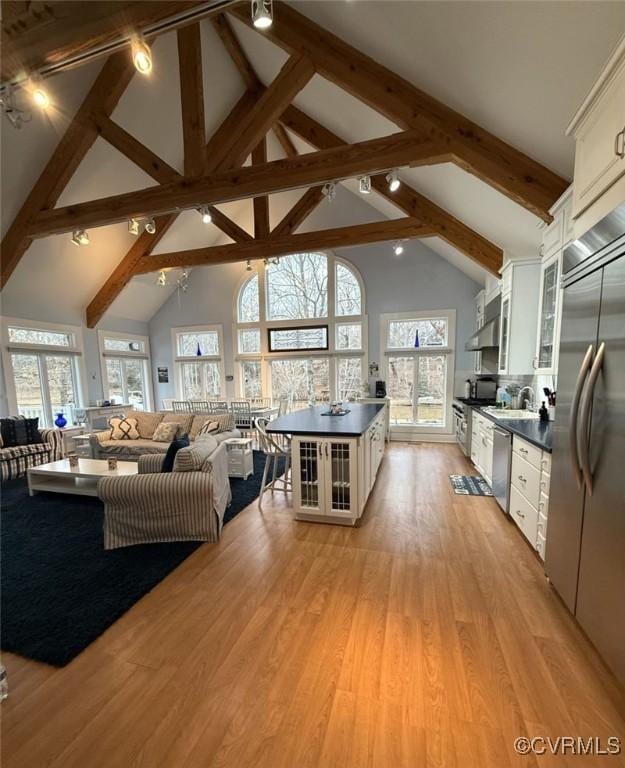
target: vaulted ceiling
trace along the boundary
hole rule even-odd
[[[625,29],[625,4],[604,2],[483,3],[429,2],[330,2],[296,2],[296,10],[565,179],[572,176],[573,147],[563,130]],[[36,302],[38,292],[60,296],[82,314],[120,260],[136,242],[123,222],[90,229],[91,243],[87,249],[72,246],[66,233],[35,239],[21,259],[2,293],[11,306]],[[402,181],[502,250],[520,254],[534,251],[540,241],[541,219],[497,189],[450,162],[400,170]],[[194,169],[185,165],[185,136],[182,123],[177,34],[171,31],[153,42],[154,72],[149,79],[134,76],[110,113],[111,119],[179,174],[192,174]],[[76,111],[97,78],[101,65],[97,62],[49,80],[54,106],[48,119],[37,114],[20,132],[2,126],[2,233],[4,237]],[[353,143],[399,133],[403,128],[317,72],[293,98],[294,106],[342,142]],[[155,186],[157,181],[102,138],[96,139],[55,204],[58,208]],[[203,74],[204,140],[208,140],[236,105],[247,85],[211,21],[200,22],[201,65]],[[239,19],[236,11],[227,17],[247,59],[264,86],[270,86],[289,57],[283,48]],[[205,226],[195,211],[180,213],[152,251],[155,256],[234,242],[214,225]],[[153,274],[133,277],[107,310],[114,316],[148,320],[168,296],[168,290],[156,285]],[[351,180],[343,184],[349,192],[322,206],[340,206],[341,225],[370,225],[372,219],[398,219],[406,214],[375,191],[364,202]],[[267,161],[285,157],[284,142],[289,140],[301,155],[334,145],[309,137],[286,115],[282,144],[273,132],[267,133]],[[426,244],[478,281],[482,281],[485,270],[441,237],[427,237]],[[218,205],[218,210],[251,236],[255,232],[253,201],[244,199]],[[305,188],[268,195],[270,227],[274,228],[306,193]],[[332,208],[332,226],[336,226],[337,210]],[[308,232],[305,219],[296,231]]]

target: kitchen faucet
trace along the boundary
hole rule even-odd
[[[524,391],[527,390],[531,393],[531,398],[526,399],[528,403],[527,408],[529,410],[533,410],[535,407],[535,393],[532,387],[528,385],[522,387],[519,393],[519,397],[522,408],[523,406],[523,401],[522,396]]]

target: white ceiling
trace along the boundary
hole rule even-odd
[[[563,131],[625,28],[625,2],[396,2],[392,0],[361,2],[329,0],[325,2],[296,2],[297,9],[420,87],[566,177],[572,174],[573,146]],[[65,235],[35,241],[14,273],[1,298],[10,308],[47,302],[51,290],[61,295],[71,275],[72,294],[68,306],[79,315],[134,240],[121,224],[90,231],[90,247],[76,249]],[[540,242],[539,220],[485,184],[451,165],[402,170],[401,178],[507,251],[520,254],[535,250]],[[2,233],[6,231],[96,75],[98,63],[56,77],[49,84],[55,106],[48,119],[37,114],[18,132],[2,122]],[[134,77],[114,112],[112,118],[181,172],[183,161],[176,37],[174,32],[160,37],[153,46],[154,68],[151,78]],[[358,141],[395,132],[398,127],[321,77],[316,75],[296,99],[296,104],[346,140]],[[59,200],[60,206],[154,185],[154,181],[102,140],[97,140]],[[207,138],[221,122],[244,90],[242,80],[209,22],[201,23]],[[364,202],[349,181],[333,205],[323,204],[300,229],[353,223],[401,215],[391,204],[374,193]],[[153,275],[134,279],[109,309],[110,315],[148,321],[175,288],[157,286]],[[205,226],[195,211],[182,214],[155,250],[159,252],[230,242],[214,225]],[[268,84],[286,59],[286,54],[256,32],[236,21],[232,24],[261,79]],[[439,238],[428,238],[427,245],[478,282],[484,282],[484,271]],[[241,201],[219,207],[250,233],[253,225],[251,202]],[[302,192],[277,194],[270,197],[271,224],[277,223]],[[270,134],[269,159],[282,157],[282,150]],[[300,151],[311,151],[304,143],[294,140]]]

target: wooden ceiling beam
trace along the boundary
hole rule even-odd
[[[503,250],[497,246],[402,181],[400,188],[395,192],[390,192],[384,174],[372,177],[372,187],[381,195],[409,216],[420,219],[423,223],[433,225],[440,237],[490,272],[498,276],[503,260]],[[343,145],[343,140],[303,112],[292,105],[282,115],[281,121],[298,136],[316,149],[328,149]]]
[[[184,157],[184,175],[188,177],[198,177],[204,173],[206,162],[206,135],[204,109],[203,76],[201,46],[200,27],[198,23],[178,29],[177,35],[183,135]]]
[[[238,243],[149,256],[142,259],[137,268],[137,273],[147,273],[170,268],[200,266],[230,263],[248,260],[256,260],[284,255],[291,253],[328,248],[340,248],[392,240],[400,238],[416,238],[432,236],[434,233],[432,228],[412,218],[399,219],[323,230],[314,232],[291,234],[279,237],[270,237],[263,240],[254,240],[248,243]]]
[[[116,54],[107,60],[88,93],[5,235],[0,246],[1,254],[0,288],[3,288],[29,246],[31,241],[27,234],[28,223],[44,208],[53,208],[67,184],[98,136],[97,129],[89,117],[96,107],[102,115],[110,115],[130,81],[135,71],[131,61],[123,54]]]
[[[315,71],[308,60],[298,55],[293,55],[284,65],[270,86],[260,92],[260,96],[242,123],[230,138],[230,145],[216,171],[240,166],[264,137],[296,95],[309,81]]]
[[[271,237],[278,237],[290,234],[294,232],[321,202],[324,198],[321,186],[309,188],[303,195],[293,206],[271,232]]]
[[[297,157],[298,152],[286,131],[280,122],[274,124],[273,131],[284,152],[286,157]]]
[[[39,237],[74,229],[102,226],[134,217],[141,217],[196,207],[205,204],[215,204],[304,187],[320,185],[328,181],[381,172],[399,166],[414,166],[449,161],[445,148],[425,139],[413,132],[403,132],[381,138],[275,161],[258,166],[244,167],[223,171],[197,179],[186,179],[159,186],[41,212],[29,226],[28,236]]]
[[[137,266],[143,258],[147,258],[162,237],[177,218],[178,213],[156,217],[156,235],[150,236],[144,231],[115,268],[107,280],[87,307],[86,314],[87,327],[94,328],[104,314],[135,273]],[[258,96],[255,92],[247,91],[238,101],[208,142],[206,149],[207,169],[210,170],[220,159],[226,140],[257,101]],[[221,217],[227,218],[215,208],[211,208],[211,214],[217,226],[234,239],[239,227],[228,219],[227,225]],[[242,229],[239,234],[241,240],[252,238]]]
[[[226,15],[224,14],[219,14],[211,17],[211,22],[214,28],[240,74],[245,84],[246,88],[253,90],[263,87],[256,73],[242,47]]]
[[[5,82],[42,69],[83,55],[101,46],[106,53],[105,45],[113,43],[130,32],[139,32],[151,25],[190,10],[203,4],[203,0],[144,0],[122,3],[115,0],[90,0],[79,5],[73,0],[56,0],[52,2],[7,2],[3,0],[1,79]],[[203,15],[221,12],[229,3],[225,0],[212,11],[208,9]]]
[[[263,195],[254,197],[253,202],[254,224],[254,238],[259,239],[268,237],[270,225],[269,222],[269,203],[267,195]],[[267,163],[267,152],[266,137],[263,137],[259,143],[252,152],[252,165],[262,165]]]
[[[276,2],[274,6],[274,24],[262,34],[292,54],[297,53],[309,57],[317,72],[382,114],[405,130],[418,130],[438,143],[444,142],[450,155],[456,163],[547,222],[552,221],[548,210],[569,185],[567,181],[457,112],[430,96],[283,2]],[[251,22],[247,6],[232,6],[228,12],[250,27]]]

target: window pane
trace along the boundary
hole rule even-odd
[[[182,398],[186,400],[205,400],[219,396],[221,392],[221,386],[219,366],[217,362],[191,362],[182,364],[181,378],[182,388]]]
[[[362,349],[362,327],[360,323],[356,324],[352,324],[336,325],[336,349],[351,349],[358,350]]]
[[[8,337],[10,342],[43,345],[53,345],[67,347],[73,346],[74,343],[73,334],[41,330],[13,327],[8,327]]]
[[[359,283],[353,272],[345,265],[341,263],[336,263],[336,316],[354,315],[358,315],[362,313],[361,291]]]
[[[70,424],[74,422],[74,407],[77,405],[73,367],[73,361],[69,356],[53,355],[46,355],[45,359],[51,407],[54,416],[61,411]]]
[[[310,358],[306,359],[271,360],[272,386],[272,395],[274,400],[288,399],[294,410],[307,407],[312,395],[318,401],[327,401],[329,397],[329,362],[327,358]]]
[[[391,400],[390,416],[392,423],[399,424],[406,424],[413,423],[413,398],[415,361],[414,357],[396,357],[389,359],[388,372],[389,370],[388,393]]]
[[[278,263],[269,265],[266,272],[267,300],[267,314],[269,320],[282,320],[327,317],[327,257],[321,253],[290,254],[281,258]]]
[[[338,364],[338,400],[345,400],[358,397],[361,393],[362,389],[362,363],[361,358],[347,358],[339,359]]]
[[[118,403],[123,403],[122,372],[120,359],[106,358],[106,369],[108,388],[108,399],[115,399]]]
[[[31,418],[39,417],[39,425],[47,425],[49,422],[44,413],[38,358],[36,355],[11,354],[12,363],[14,374],[18,414]]]
[[[144,366],[142,361],[138,360],[123,360],[128,403],[137,409],[142,410],[146,407],[145,396]]]
[[[392,349],[439,346],[447,346],[447,320],[443,318],[434,318],[430,319],[415,319],[392,321],[389,324],[387,348]]]
[[[269,334],[269,351],[291,351],[310,348],[315,349],[328,349],[328,330],[326,325],[322,327],[307,327],[288,329],[270,329]]]
[[[243,388],[243,397],[248,398],[262,397],[261,370],[261,365],[260,361],[245,361],[241,364]]]
[[[446,364],[446,356],[439,356],[421,355],[418,360],[418,379],[419,385],[417,403],[417,414],[416,423],[420,425],[433,425],[440,426],[444,425],[445,419]]]
[[[244,354],[249,354],[260,353],[260,329],[248,329],[239,331],[239,353]]]
[[[104,350],[109,351],[140,352],[145,352],[145,345],[143,341],[130,339],[110,338],[104,338]]]
[[[258,275],[256,274],[245,283],[241,289],[239,294],[238,311],[238,318],[239,322],[258,322],[260,318],[259,307],[259,286]]]
[[[195,333],[183,333],[178,335],[178,351],[181,356],[188,356],[197,355],[199,350],[201,355],[219,355],[219,337],[217,331],[204,331]]]

